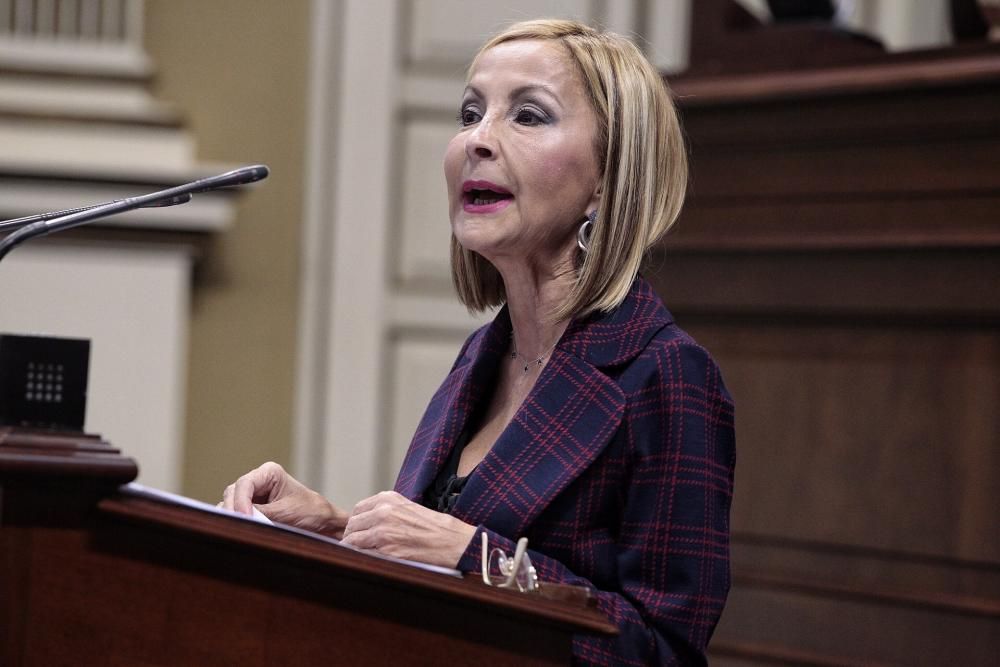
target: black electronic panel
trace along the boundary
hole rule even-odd
[[[90,344],[90,340],[35,336],[0,334],[0,425],[83,431],[86,405]]]

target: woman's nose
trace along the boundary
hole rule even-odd
[[[466,144],[466,151],[469,158],[476,159],[491,159],[496,155],[497,147],[497,141],[494,133],[492,120],[484,119],[469,133]]]

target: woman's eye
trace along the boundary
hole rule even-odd
[[[471,108],[464,108],[459,113],[457,117],[458,122],[463,126],[471,125],[479,121],[480,118],[478,112]]]
[[[543,123],[545,119],[538,111],[528,108],[522,108],[515,113],[515,122],[523,125],[532,126]]]

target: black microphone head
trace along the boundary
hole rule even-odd
[[[243,167],[229,172],[224,176],[231,176],[234,180],[231,185],[240,185],[255,182],[267,178],[269,174],[269,168],[265,165],[260,164]]]
[[[195,193],[246,184],[262,180],[268,176],[269,170],[266,165],[252,165],[227,172],[219,175],[201,179],[192,184],[192,188],[188,191]]]
[[[250,183],[265,179],[269,176],[269,169],[266,165],[261,164],[245,167],[237,171],[246,171],[246,180],[242,183]]]

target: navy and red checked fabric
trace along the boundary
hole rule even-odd
[[[586,585],[595,590],[599,608],[618,626],[620,634],[612,639],[578,634],[573,645],[574,662],[595,665],[705,664],[705,649],[723,608],[730,585],[729,552],[729,518],[735,457],[733,406],[718,369],[706,351],[679,328],[647,282],[639,277],[619,309],[570,324],[519,411],[469,478],[452,514],[479,528],[457,567],[464,571],[480,571],[480,532],[487,532],[490,544],[513,554],[517,537],[529,537],[529,553],[541,581]],[[430,403],[412,441],[394,488],[417,502],[436,476],[480,401],[492,396],[492,381],[510,340],[511,322],[504,308],[492,322],[469,337],[452,369]]]

